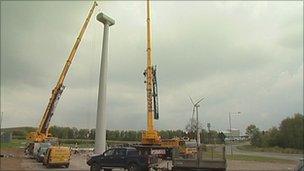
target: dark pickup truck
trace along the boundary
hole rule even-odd
[[[102,169],[106,170],[110,170],[113,168],[122,168],[127,169],[130,171],[146,171],[150,168],[156,163],[156,159],[150,156],[146,155],[141,155],[140,152],[136,149],[132,147],[123,147],[119,148],[113,148],[106,151],[102,154],[96,155],[91,156],[88,160],[87,163],[90,167],[91,171],[98,171]]]

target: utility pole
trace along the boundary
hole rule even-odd
[[[109,27],[115,24],[115,21],[109,17],[102,13],[97,14],[97,20],[104,24],[104,28],[103,41],[102,48],[101,61],[100,70],[99,85],[97,111],[96,126],[95,147],[95,154],[99,154],[103,153],[106,149],[106,96],[106,87],[107,81],[108,49],[108,48]]]

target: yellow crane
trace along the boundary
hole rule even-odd
[[[151,37],[151,33],[150,12],[150,2],[151,1],[147,0],[147,50],[146,48],[147,54],[147,65],[144,74],[146,78],[145,84],[146,82],[147,102],[147,130],[143,132],[142,137],[142,144],[149,145],[161,144],[160,136],[159,136],[157,131],[155,130],[154,129],[154,119],[158,119],[159,118],[158,107],[158,99],[156,75],[156,67],[152,65],[152,52]]]
[[[52,91],[52,93],[47,106],[45,110],[44,114],[40,122],[38,129],[34,132],[30,132],[27,136],[27,140],[28,140],[33,143],[36,142],[44,142],[48,140],[51,136],[48,131],[49,131],[49,127],[50,121],[54,113],[54,111],[62,93],[65,88],[63,84],[64,80],[66,76],[70,66],[74,58],[79,45],[81,41],[90,19],[97,4],[98,3],[94,2],[84,23],[79,34],[73,47],[70,53],[62,71],[56,85]]]
[[[154,119],[159,119],[158,98],[158,92],[156,74],[156,66],[153,66],[152,59],[152,48],[151,27],[150,0],[147,0],[147,50],[146,48],[147,54],[147,64],[144,74],[146,78],[145,83],[146,83],[147,103],[147,130],[142,133],[141,145],[136,145],[137,148],[145,151],[151,154],[156,151],[163,155],[167,156],[171,156],[172,148],[178,148],[184,151],[185,142],[181,139],[177,137],[178,138],[166,139],[162,139],[157,132],[154,127]]]

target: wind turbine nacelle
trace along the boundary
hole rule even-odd
[[[102,13],[99,13],[96,18],[97,20],[105,24],[109,24],[107,25],[111,26],[115,24],[115,20],[114,20],[106,15]]]

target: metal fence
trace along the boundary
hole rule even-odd
[[[186,154],[182,152],[184,151],[180,151],[176,148],[173,152],[172,160],[173,170],[183,170],[181,171],[190,170],[214,170],[212,169],[219,170],[226,170],[227,166],[225,154],[225,146],[221,145],[201,145],[195,152],[194,150],[192,154]]]
[[[171,157],[178,159],[178,158],[185,159],[190,159],[209,160],[226,160],[225,151],[225,146],[223,145],[201,145],[198,149],[197,147],[193,149],[190,149],[192,150],[187,149],[183,151],[176,149],[173,152],[173,156]],[[187,153],[183,152],[185,151],[189,153]]]

